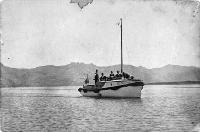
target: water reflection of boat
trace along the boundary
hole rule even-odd
[[[141,97],[141,91],[143,88],[144,84],[141,80],[137,79],[134,79],[134,77],[126,77],[124,76],[123,67],[123,59],[122,41],[122,19],[120,19],[121,35],[121,68],[122,78],[118,79],[109,80],[101,81],[98,82],[94,85],[86,84],[88,85],[83,85],[83,87],[78,89],[78,90],[81,94],[82,95],[88,97],[122,97],[120,98],[129,97]],[[88,76],[85,82],[88,82]]]

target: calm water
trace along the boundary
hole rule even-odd
[[[134,131],[138,132],[161,131],[173,132],[178,131],[182,132],[185,131],[191,131],[198,128],[197,126],[200,122],[200,85],[150,85],[146,85],[143,90],[141,99],[100,99],[81,97],[77,90],[78,87],[43,87],[37,88],[33,87],[25,88],[5,88],[1,89],[1,130],[14,132],[15,131],[45,131],[59,132],[78,131]]]

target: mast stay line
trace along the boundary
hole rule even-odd
[[[123,75],[123,51],[122,47],[123,49],[122,42],[122,18],[120,18],[121,25],[120,23],[121,31],[121,72]]]

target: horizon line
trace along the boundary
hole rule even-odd
[[[5,65],[1,62],[0,63],[0,64],[6,67],[18,69],[32,69],[42,67],[49,66],[53,66],[57,67],[66,66],[74,63],[83,64],[90,65],[94,65],[98,67],[107,67],[120,65],[122,64],[117,64],[104,66],[99,66],[93,63],[89,63],[79,62],[71,62],[67,64],[63,65],[52,65],[54,64],[50,65],[52,64],[48,65],[42,65],[34,67],[26,68],[28,67],[19,67],[21,68],[17,67],[12,67]],[[174,64],[168,64],[158,67],[148,68],[144,66],[139,65],[141,66],[137,66],[130,64],[123,64],[124,65],[128,65],[136,67],[142,67],[148,69],[150,69],[163,68],[163,67],[171,65],[172,66],[178,66],[187,67],[191,67],[200,68],[200,67],[191,65],[191,66],[182,65]]]

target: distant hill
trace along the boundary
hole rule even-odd
[[[59,86],[78,85],[82,85],[85,78],[87,73],[91,82],[93,82],[94,74],[96,69],[98,69],[99,73],[104,72],[105,75],[109,75],[111,69],[115,74],[117,70],[120,70],[120,65],[109,66],[105,67],[100,67],[93,64],[76,63],[72,63],[67,65],[61,66],[56,66],[50,65],[38,67],[30,69],[22,69],[12,68],[5,66],[1,63],[1,78],[0,87],[8,87],[31,86]],[[137,67],[130,65],[124,65],[124,71],[132,75],[136,78],[142,79],[145,83],[166,82],[172,82],[195,81],[200,81],[200,68],[189,66],[167,65],[163,67],[159,68],[148,69],[144,67]]]
[[[178,82],[160,82],[150,83],[146,83],[146,85],[182,85],[185,84],[183,85],[188,84],[200,84],[200,81],[180,81]]]

